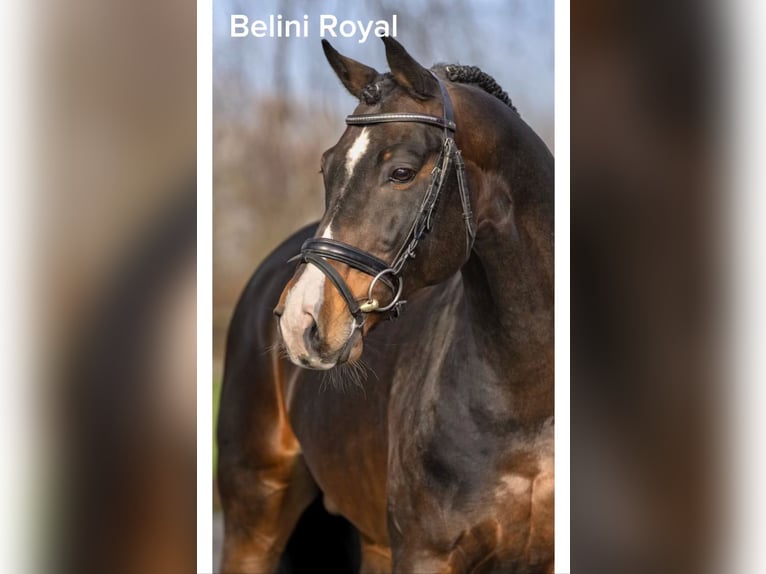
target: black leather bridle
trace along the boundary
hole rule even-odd
[[[414,258],[417,245],[431,229],[433,213],[451,166],[454,162],[466,231],[466,257],[470,255],[475,235],[472,223],[472,214],[465,174],[465,166],[460,150],[456,147],[454,136],[456,129],[451,100],[441,80],[431,71],[439,86],[443,103],[443,118],[419,113],[390,113],[351,115],[346,117],[346,125],[370,125],[395,122],[415,122],[443,128],[442,149],[431,174],[431,179],[418,212],[406,237],[396,256],[390,264],[354,246],[332,239],[317,237],[306,240],[302,246],[301,253],[290,260],[300,259],[307,264],[313,264],[330,279],[343,297],[358,328],[362,326],[368,313],[389,313],[391,318],[398,317],[401,307],[407,302],[400,299],[403,287],[402,272],[407,259]],[[337,261],[373,277],[368,290],[367,300],[360,303],[336,269],[330,264],[329,260]],[[387,286],[394,298],[384,307],[373,296],[374,287],[379,282]]]

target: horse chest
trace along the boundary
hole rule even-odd
[[[503,565],[546,560],[547,556],[537,556],[547,551],[553,532],[547,528],[553,513],[553,419],[535,429],[526,429],[515,420],[505,406],[502,388],[508,383],[477,357],[462,356],[460,361],[445,360],[440,368],[422,375],[421,384],[394,385],[389,412],[388,507],[394,545],[419,546],[446,561],[454,553],[464,556],[493,556]]]
[[[404,521],[410,515],[417,521],[426,516],[429,524],[443,524],[449,514],[459,515],[480,504],[481,493],[485,491],[487,476],[492,473],[496,457],[503,449],[496,438],[484,436],[472,419],[471,402],[460,395],[449,392],[450,385],[445,384],[445,379],[456,374],[441,371],[430,374],[437,379],[431,386],[427,380],[421,385],[411,383],[408,388],[394,386],[389,411],[389,459],[388,463],[389,505],[403,510],[398,513]]]
[[[414,556],[405,559],[422,560],[433,559],[441,563],[455,563],[455,571],[473,571],[471,565],[487,560],[496,565],[490,572],[506,572],[520,564],[545,564],[551,559],[549,551],[552,544],[553,488],[552,426],[505,442],[482,435],[466,439],[437,428],[427,435],[418,436],[390,448],[388,506],[390,517],[392,546]]]

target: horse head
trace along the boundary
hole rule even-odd
[[[364,335],[381,320],[397,314],[406,298],[426,286],[441,282],[452,276],[468,259],[473,238],[469,192],[462,158],[455,144],[452,102],[444,80],[412,58],[396,40],[383,37],[390,73],[382,73],[337,52],[327,41],[322,42],[326,58],[344,86],[360,103],[347,120],[348,126],[336,144],[323,153],[321,164],[325,190],[325,211],[314,239],[303,245],[300,267],[285,287],[275,310],[284,346],[295,365],[324,370],[361,357]]]

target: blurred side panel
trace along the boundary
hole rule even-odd
[[[196,267],[196,3],[185,0],[77,0],[48,4],[40,24],[41,60],[39,159],[40,198],[37,218],[39,276],[35,298],[40,308],[43,358],[46,372],[42,423],[52,458],[45,480],[51,507],[44,509],[48,571],[79,574],[113,572],[186,573],[195,571],[196,475]]]
[[[572,213],[572,407],[573,571],[593,574],[617,572],[699,574],[709,571],[719,533],[714,528],[720,512],[718,464],[721,446],[720,360],[715,337],[720,320],[719,237],[715,216],[720,203],[716,142],[718,115],[718,32],[712,21],[712,8],[704,0],[607,2],[602,0],[579,0],[572,5],[571,101]]]

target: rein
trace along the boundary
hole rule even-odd
[[[431,173],[431,179],[418,212],[402,245],[390,264],[354,246],[335,240],[318,237],[307,239],[302,246],[300,254],[290,260],[301,259],[304,263],[315,265],[335,286],[344,299],[358,329],[365,323],[367,313],[389,313],[390,318],[398,318],[402,306],[407,302],[401,299],[403,287],[403,269],[407,260],[415,257],[415,252],[419,243],[432,228],[432,216],[451,167],[454,163],[466,232],[466,256],[470,254],[475,236],[472,221],[473,217],[465,174],[465,165],[460,151],[455,144],[454,135],[456,128],[451,100],[441,80],[431,71],[438,84],[441,92],[443,107],[443,117],[417,113],[389,113],[350,115],[345,120],[347,125],[370,125],[395,122],[413,122],[443,128],[442,150]],[[367,300],[360,303],[355,297],[343,278],[328,260],[337,261],[373,277],[368,289]],[[388,287],[392,294],[392,301],[384,307],[373,295],[374,287],[379,282]]]

